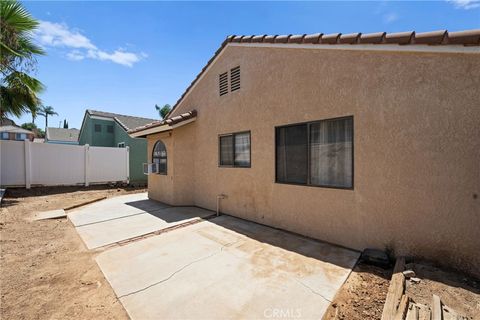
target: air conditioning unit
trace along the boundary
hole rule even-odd
[[[154,173],[158,173],[158,171],[159,167],[157,163],[144,163],[143,166],[143,171],[145,175],[153,174]]]

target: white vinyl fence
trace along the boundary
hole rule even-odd
[[[35,143],[28,141],[18,141],[0,140],[0,186],[25,186],[29,189],[31,185],[44,185],[48,186],[59,185],[74,185],[83,184],[87,186],[92,183],[129,182],[129,148],[92,147],[87,145],[82,146],[41,143]]]

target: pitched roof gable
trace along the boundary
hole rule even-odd
[[[138,127],[157,121],[157,119],[146,118],[119,114],[108,112],[93,110],[87,109],[87,111],[90,115],[103,117],[110,118],[117,121],[126,131]]]
[[[231,43],[245,44],[252,43],[279,44],[331,45],[372,45],[376,46],[387,45],[407,45],[412,46],[417,45],[440,46],[480,46],[480,29],[451,32],[444,30],[418,33],[414,31],[388,33],[384,32],[370,33],[354,33],[346,34],[338,33],[326,34],[320,33],[295,35],[291,34],[287,35],[234,35],[228,36],[180,97],[170,111],[166,116],[167,119],[175,110],[185,97],[227,45]]]

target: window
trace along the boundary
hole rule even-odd
[[[1,132],[1,139],[4,140],[9,140],[9,133],[7,132]]]
[[[119,144],[118,142],[118,147],[121,148],[125,148],[125,142],[120,142]]]
[[[107,132],[109,133],[113,133],[114,131],[114,129],[112,125],[107,125]]]
[[[94,128],[95,132],[101,132],[101,125],[99,124],[95,124]]]
[[[281,127],[276,127],[276,182],[310,185],[315,186],[341,188],[353,188],[353,117],[347,117]]]
[[[167,173],[167,153],[166,148],[163,142],[159,140],[155,143],[153,151],[152,160],[153,163],[157,164],[158,168],[157,169],[157,173],[164,175],[168,174]]]
[[[219,166],[238,167],[250,167],[251,163],[250,155],[251,145],[250,136],[250,132],[241,132],[239,133],[227,134],[219,136]]]
[[[23,141],[23,140],[27,139],[27,135],[24,133],[17,133],[16,136],[16,140]]]

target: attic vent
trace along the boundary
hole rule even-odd
[[[240,89],[240,66],[238,66],[230,70],[230,79],[231,91],[234,91]]]
[[[228,72],[226,72],[224,73],[219,75],[219,92],[220,96],[224,95],[228,93]]]

